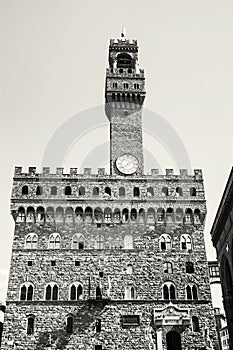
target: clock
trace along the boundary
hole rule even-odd
[[[124,174],[129,175],[135,173],[138,167],[138,162],[137,158],[130,154],[125,154],[117,158],[116,162],[116,166],[119,171]]]

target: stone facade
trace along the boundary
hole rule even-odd
[[[70,169],[70,174],[64,174],[62,168],[57,168],[56,174],[51,174],[49,168],[44,168],[41,174],[32,166],[27,174],[19,167],[15,167],[11,204],[11,210],[15,223],[15,227],[4,329],[3,349],[84,349],[88,350],[133,349],[177,349],[217,349],[215,322],[211,299],[210,286],[203,231],[206,212],[206,207],[202,174],[201,170],[195,170],[193,175],[188,175],[186,170],[181,170],[178,176],[169,168],[163,176],[154,168],[149,175],[143,175],[141,108],[145,94],[143,72],[137,69],[137,42],[123,39],[110,41],[110,70],[107,74],[106,95],[106,110],[110,121],[111,135],[111,172],[108,176],[103,169],[99,169],[98,174],[92,174],[90,169],[84,169],[84,174],[79,174],[76,168]],[[133,97],[133,92],[119,92],[119,101],[110,101],[113,97],[109,87],[119,74],[129,85],[116,85],[127,89],[135,84],[135,78],[139,79],[139,86],[135,85],[139,97]],[[130,175],[120,172],[116,165],[117,158],[128,153],[138,160],[138,168]],[[121,52],[131,54],[130,64],[128,57]],[[130,165],[127,159],[125,170]]]
[[[220,277],[221,284],[223,297],[223,302],[226,315],[228,331],[229,331],[229,348],[233,350],[233,169],[232,169],[224,192],[212,228],[211,233],[213,244],[216,249],[217,253],[217,257],[219,265]]]

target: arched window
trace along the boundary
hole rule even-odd
[[[78,300],[82,299],[83,295],[83,288],[81,284],[75,283],[76,284],[72,284],[72,286],[70,288],[70,300]]]
[[[27,210],[27,222],[33,222],[34,224],[35,220],[35,211],[33,207],[28,207]]]
[[[117,82],[113,82],[113,88],[117,88],[118,86]]]
[[[52,233],[49,237],[49,247],[47,248],[52,249],[59,249],[60,247],[61,239],[59,234],[55,233],[53,235]]]
[[[58,300],[58,287],[56,283],[52,282],[46,286],[45,295],[45,299],[48,300]]]
[[[134,187],[133,192],[133,196],[135,197],[139,197],[140,195],[140,191],[139,187]]]
[[[145,219],[145,210],[142,208],[140,208],[138,214],[139,218],[139,222],[143,223],[142,222],[144,223]]]
[[[200,331],[199,320],[197,316],[192,316],[192,324],[193,332],[198,332]]]
[[[166,282],[163,287],[163,299],[168,300],[175,300],[176,298],[176,292],[174,284],[170,282]]]
[[[129,218],[129,212],[127,208],[124,208],[122,212],[122,216],[123,222],[127,222]]]
[[[194,212],[194,223],[197,223],[195,224],[200,223],[201,213],[200,215],[200,210],[199,209],[195,209]]]
[[[133,239],[132,235],[126,235],[124,238],[124,249],[133,249]]]
[[[116,96],[115,93],[112,93],[112,101],[115,101]]]
[[[45,211],[43,207],[38,207],[36,211],[36,221],[39,222],[44,222],[45,215]]]
[[[183,234],[181,237],[181,249],[184,250],[191,250],[192,248],[192,241],[190,236],[186,234]]]
[[[187,285],[186,290],[186,295],[188,300],[197,300],[198,298],[197,292],[197,288],[194,284],[192,287],[189,285]]]
[[[85,248],[85,240],[83,235],[81,234],[75,234],[72,239],[72,247],[73,249],[77,249],[81,250]]]
[[[33,300],[33,293],[34,289],[32,284],[30,282],[26,282],[21,286],[20,291],[20,300],[25,301],[25,300],[29,301]]]
[[[43,190],[42,186],[37,186],[36,191],[36,195],[42,195],[43,194]]]
[[[192,213],[192,209],[188,208],[187,208],[185,212],[185,223],[188,224],[192,224],[193,215]]]
[[[66,322],[66,333],[68,334],[72,334],[73,332],[73,325],[74,321],[72,316],[68,316]]]
[[[165,210],[162,208],[158,208],[157,213],[157,219],[159,223],[162,223],[164,221],[165,215]]]
[[[196,196],[196,188],[195,187],[191,187],[190,190],[190,196]]]
[[[71,186],[66,186],[65,189],[65,195],[71,195],[72,193],[72,191]]]
[[[25,184],[22,188],[22,195],[28,195],[28,186],[26,185]]]
[[[120,220],[120,209],[119,208],[115,208],[114,211],[113,218],[114,216],[114,221],[117,222]]]
[[[123,83],[123,87],[124,89],[128,89],[129,86],[128,83]]]
[[[54,222],[54,208],[50,207],[49,206],[46,210],[46,222]]]
[[[169,235],[165,234],[163,234],[160,238],[160,249],[163,250],[167,250],[171,249],[171,239]]]
[[[111,191],[110,187],[105,187],[105,194],[109,194],[107,195],[111,196]]]
[[[85,196],[85,187],[84,186],[80,186],[79,191],[78,195],[79,193],[79,196]]]
[[[104,221],[108,223],[109,221],[109,224],[112,220],[112,212],[111,208],[108,207],[104,209]]]
[[[34,233],[32,233],[28,234],[25,238],[25,248],[28,249],[36,249],[37,247],[38,240],[38,236]]]
[[[147,196],[154,196],[154,188],[153,187],[149,187],[148,189],[147,187]]]
[[[140,87],[141,86],[137,83],[134,84],[134,89],[139,89]]]
[[[51,195],[57,195],[57,187],[56,186],[52,186],[50,192]]]
[[[120,187],[119,190],[119,195],[120,197],[124,197],[125,195],[125,188],[124,187]]]
[[[132,274],[133,272],[133,266],[130,264],[128,264],[126,269],[126,273],[128,274]]]
[[[173,209],[171,208],[167,208],[166,213],[166,222],[169,223],[173,223],[174,221],[174,216]]]
[[[176,211],[176,222],[182,222],[183,218],[183,209],[179,208],[177,208]]]
[[[127,53],[120,53],[119,55],[118,53],[117,60],[117,68],[133,68],[133,61],[131,56]]]
[[[188,261],[187,263],[186,261],[186,273],[194,273],[194,266],[192,262]]]
[[[34,320],[35,320],[34,316],[29,316],[27,320],[27,335],[30,335],[34,334]]]
[[[25,222],[25,217],[26,219],[25,213],[25,209],[22,207],[21,206],[18,210],[17,222]]]
[[[94,217],[96,221],[101,222],[103,217],[103,213],[101,208],[100,207],[96,207],[98,208],[95,208],[94,213]]]
[[[131,213],[130,217],[131,221],[135,221],[137,218],[137,210],[134,208],[131,209]]]
[[[97,286],[96,291],[96,299],[102,299],[102,294],[100,286]]]
[[[165,262],[163,265],[163,271],[164,273],[168,273],[172,274],[173,272],[172,263],[170,262]]]
[[[136,299],[136,291],[134,286],[126,286],[125,289],[125,300],[132,300]]]
[[[64,209],[62,207],[58,207],[56,210],[56,222],[63,222],[64,218]]]
[[[79,222],[82,221],[83,217],[83,211],[82,207],[77,207],[75,211],[76,220]]]
[[[155,210],[152,208],[148,208],[147,213],[147,219],[148,223],[154,223],[155,219]]]
[[[85,212],[85,219],[87,222],[91,222],[92,221],[93,211],[91,207],[86,207]]]
[[[183,191],[181,187],[176,187],[176,195],[180,197],[183,196]]]
[[[97,334],[99,332],[101,332],[101,319],[99,318],[97,318],[95,324],[96,322],[96,328],[95,326],[96,329]]]
[[[162,190],[162,195],[164,196],[168,196],[168,188],[167,187],[163,187]]]
[[[93,195],[95,196],[99,196],[99,187],[94,187],[93,190]]]

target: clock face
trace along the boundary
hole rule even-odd
[[[128,154],[127,154],[120,156],[116,161],[116,165],[118,170],[122,173],[129,175],[135,173],[138,167],[138,162],[137,158],[132,155]]]

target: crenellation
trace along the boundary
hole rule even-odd
[[[36,167],[29,167],[28,172],[29,175],[34,176],[35,176],[36,172]]]
[[[46,176],[50,175],[50,167],[43,167],[42,169],[42,173],[45,177]]]
[[[77,176],[78,169],[76,168],[70,168],[70,175],[73,176]]]
[[[64,168],[62,167],[57,167],[56,170],[56,174],[60,176],[64,176],[63,175]]]

